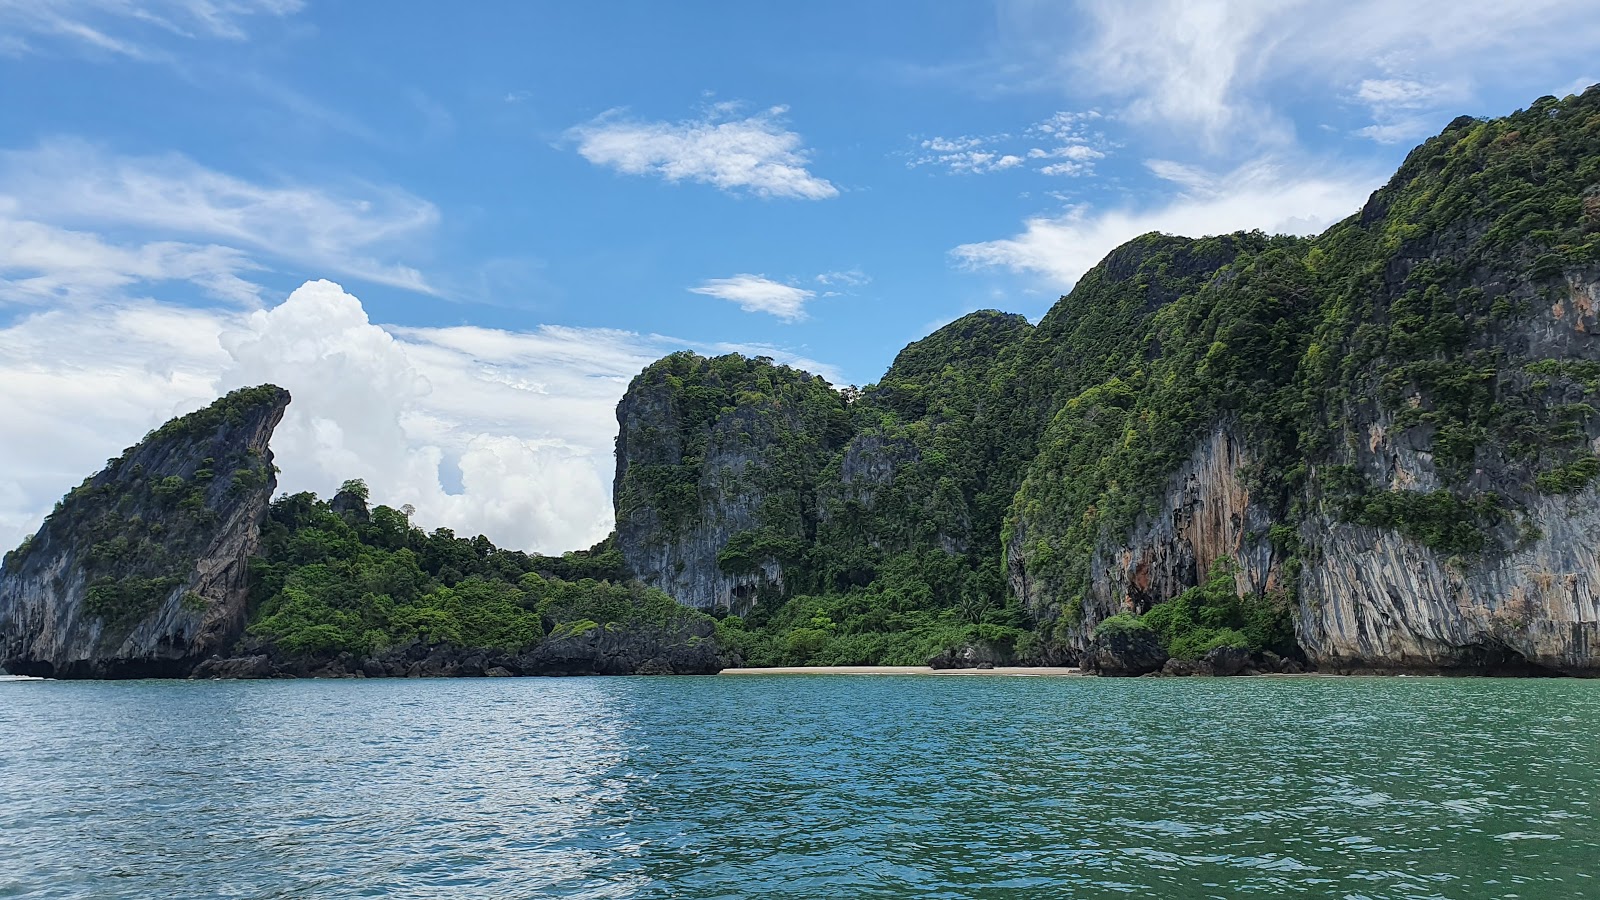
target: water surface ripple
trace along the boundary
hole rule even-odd
[[[1101,897],[1532,898],[1600,896],[1600,682],[1560,680],[1330,679],[1110,679],[756,676],[685,678],[372,681],[0,683],[0,897],[489,898],[899,898]]]

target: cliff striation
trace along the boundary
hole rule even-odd
[[[186,674],[196,663],[231,644],[245,628],[249,558],[258,551],[260,526],[276,483],[268,442],[290,399],[283,389],[267,385],[233,392],[207,408],[166,423],[67,495],[34,536],[6,556],[0,574],[0,665],[11,673],[69,678],[161,677]]]

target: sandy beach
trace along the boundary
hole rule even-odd
[[[926,666],[787,666],[760,668],[730,668],[721,670],[720,675],[950,675],[954,676],[973,675],[1030,676],[1079,676],[1083,674],[1078,668],[1058,667],[998,667],[987,669],[936,669]]]

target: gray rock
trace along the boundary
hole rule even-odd
[[[1008,649],[983,641],[960,644],[931,658],[927,663],[933,669],[991,669],[998,665],[1011,665],[1013,660],[1012,655]]]
[[[190,677],[197,679],[259,679],[275,677],[277,671],[269,656],[262,654],[250,656],[229,658],[215,657],[204,661],[197,666]]]
[[[1219,647],[1213,649],[1205,654],[1202,660],[1211,667],[1216,675],[1223,676],[1229,676],[1238,674],[1249,664],[1250,655],[1247,649],[1233,647]]]
[[[1212,664],[1206,660],[1184,660],[1175,658],[1167,660],[1161,670],[1161,674],[1167,677],[1212,676],[1218,674]]]

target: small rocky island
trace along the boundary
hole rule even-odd
[[[277,498],[268,441],[289,397],[271,385],[240,391],[162,427],[71,493],[0,571],[0,658],[11,673],[75,677],[340,675],[361,676],[713,672],[725,665],[1076,665],[1108,675],[1298,672],[1600,675],[1600,86],[1561,101],[1548,96],[1501,120],[1458,119],[1418,148],[1364,207],[1316,238],[1240,233],[1195,239],[1149,233],[1114,250],[1037,324],[997,311],[974,312],[903,349],[878,384],[845,389],[768,359],[674,353],[643,370],[619,403],[614,535],[596,547],[555,557],[508,551],[442,529],[426,532],[352,482],[329,501],[304,493]]]

